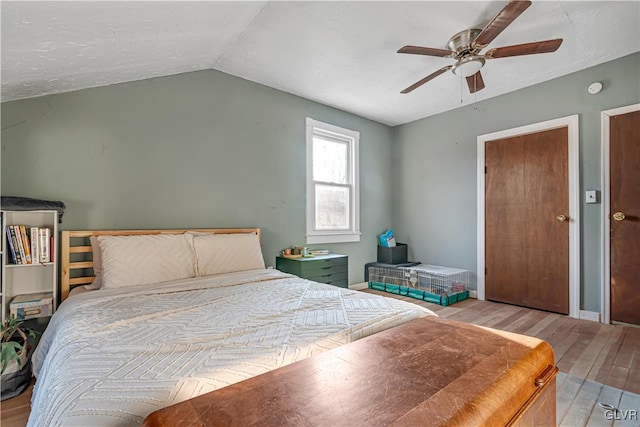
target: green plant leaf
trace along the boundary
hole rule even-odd
[[[20,343],[12,341],[7,342],[1,342],[0,361],[2,366],[0,372],[3,373],[11,360],[16,360],[20,368],[21,364],[21,361],[19,353],[25,349]]]

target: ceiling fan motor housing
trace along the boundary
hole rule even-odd
[[[459,59],[469,54],[476,54],[480,49],[476,48],[472,48],[472,43],[478,36],[482,30],[480,29],[468,29],[459,32],[452,36],[448,42],[447,46],[451,51],[455,52],[455,58]]]

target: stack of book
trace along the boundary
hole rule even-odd
[[[310,254],[315,256],[316,255],[327,255],[331,252],[329,250],[325,249],[313,249],[309,251]]]
[[[7,225],[5,229],[8,246],[8,258],[10,263],[15,264],[36,264],[53,262],[52,255],[54,252],[52,247],[53,243],[53,237],[49,228],[45,227],[32,227],[25,225]]]

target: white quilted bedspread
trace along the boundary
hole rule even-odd
[[[137,425],[153,411],[243,380],[350,342],[432,312],[411,303],[308,281],[273,270],[255,270],[246,272],[196,278],[158,284],[88,292],[71,297],[60,306],[43,336],[33,358],[36,381],[29,426],[79,425],[84,426],[114,426]]]

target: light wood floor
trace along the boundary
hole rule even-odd
[[[640,422],[636,420],[621,420],[622,416],[617,414],[618,420],[607,420],[603,409],[597,403],[607,403],[623,411],[635,410],[640,415],[640,328],[617,325],[607,325],[535,310],[485,301],[467,300],[448,307],[444,307],[410,298],[367,289],[363,291],[401,299],[427,307],[442,317],[537,337],[546,340],[553,347],[560,373],[557,380],[557,420],[559,426],[639,426]],[[1,406],[1,427],[24,427],[28,417],[32,385],[24,393],[15,398],[4,401]]]

